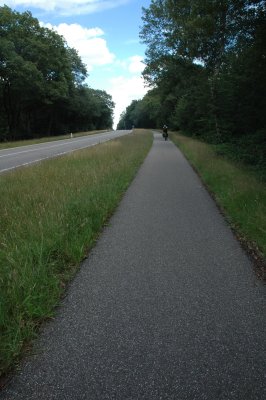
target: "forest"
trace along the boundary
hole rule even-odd
[[[63,37],[52,30],[41,26],[38,20],[29,12],[19,13],[4,5],[0,10],[0,141],[9,141],[54,135],[58,135],[72,132],[111,128],[113,124],[113,114],[114,104],[110,95],[103,91],[90,88],[85,82],[88,75],[86,68],[75,49],[69,47]]]
[[[233,158],[266,170],[266,10],[265,1],[247,0],[152,0],[149,7],[142,9],[142,24],[139,37],[146,46],[145,68],[143,75],[149,90],[142,100],[134,100],[127,108],[121,116],[118,127],[131,126],[149,128],[153,127],[160,128],[166,123],[171,130],[180,130],[185,134],[193,136],[217,146],[221,153],[230,154]]]

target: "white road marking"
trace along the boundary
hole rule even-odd
[[[84,148],[74,149],[69,151],[58,153],[57,154],[53,156],[49,156],[45,157],[35,160],[25,163],[15,166],[3,169],[0,172],[10,171],[10,170],[18,168],[22,166],[26,166],[32,164],[37,163],[41,161],[46,160],[64,155],[69,154],[76,151],[81,150],[86,148],[85,146]],[[102,143],[100,142],[96,143],[95,143],[88,146],[86,147],[90,147],[97,146],[95,145]],[[108,140],[110,140],[109,138]]]
[[[98,139],[98,141],[94,143],[88,142],[85,146],[72,149],[51,155],[40,158],[14,166],[2,169],[0,169],[0,174],[4,172],[10,171],[14,169],[36,163],[68,154],[72,153],[72,152],[95,146],[99,144],[107,142],[119,137],[124,136],[121,132],[117,131],[110,131],[101,134],[88,136],[65,141],[61,143],[54,144],[49,146],[49,143],[41,143],[44,145],[48,144],[48,146],[43,146],[42,149],[45,150],[66,145],[75,142],[80,142],[85,141],[91,138]],[[10,153],[2,155],[0,155],[0,158],[11,156],[15,156],[24,153],[33,152],[41,149],[39,148],[19,151],[14,153]],[[10,150],[12,149],[6,149],[1,151]],[[36,144],[32,145],[27,146],[36,146]],[[14,149],[18,149],[21,147],[17,147]]]
[[[31,149],[20,151],[13,153],[15,152],[7,153],[9,154],[0,155],[0,159],[1,158],[9,156],[21,154],[25,153],[32,152],[40,150],[40,148],[35,148],[37,149]],[[71,142],[66,142],[54,145],[47,145],[45,148],[43,145],[42,149],[49,149],[62,146],[67,145],[70,143],[73,143],[73,141]],[[78,140],[79,142],[84,141],[88,139],[88,137]]]

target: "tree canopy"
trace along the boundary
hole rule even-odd
[[[112,128],[114,104],[110,96],[105,92],[89,88],[85,83],[87,76],[86,67],[75,49],[69,47],[63,38],[53,30],[40,26],[39,21],[29,12],[19,13],[4,5],[0,10],[0,140],[12,140],[54,134],[62,134],[70,131]]]
[[[173,129],[180,129],[185,133],[198,136],[213,143],[234,143],[237,148],[244,146],[246,155],[253,163],[265,161],[266,112],[266,10],[265,1],[254,0],[151,0],[150,7],[143,8],[142,23],[140,38],[146,46],[146,66],[143,75],[150,89],[143,99],[133,104],[134,113],[132,107],[128,107],[122,118],[126,121],[130,116],[132,124],[137,125],[140,120],[144,126],[161,127],[165,123]]]

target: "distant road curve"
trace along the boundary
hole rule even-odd
[[[6,172],[18,167],[24,166],[71,152],[77,150],[91,146],[126,135],[132,132],[131,130],[118,130],[116,131],[111,131],[99,134],[91,135],[75,138],[32,145],[28,145],[9,149],[0,150],[0,173]]]

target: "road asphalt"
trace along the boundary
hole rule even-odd
[[[167,399],[176,400],[261,400],[266,398],[265,305],[265,288],[256,278],[250,261],[238,243],[217,207],[198,177],[180,152],[170,141],[164,142],[159,134],[154,133],[154,144],[145,161],[109,223],[68,289],[67,294],[57,311],[55,319],[44,326],[40,338],[35,342],[33,354],[25,360],[7,387],[0,395],[0,400],[51,400],[106,400]]]
[[[38,162],[54,157],[56,157],[84,148],[88,147],[129,134],[133,130],[119,130],[117,131],[112,131],[79,137],[69,138],[69,139],[53,141],[13,148],[9,148],[0,150],[0,174],[22,166],[26,166]]]

